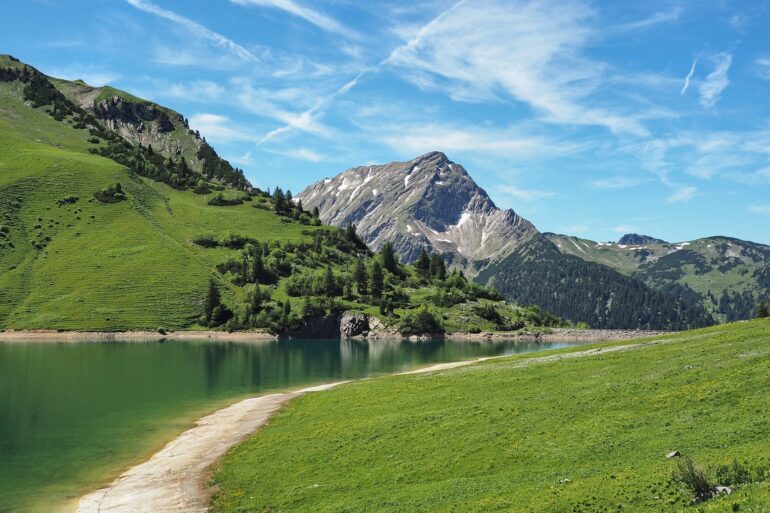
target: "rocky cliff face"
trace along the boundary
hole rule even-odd
[[[360,235],[374,249],[378,249],[388,241],[392,242],[404,261],[408,262],[415,259],[423,246],[429,251],[445,254],[452,263],[474,274],[489,261],[503,258],[539,234],[531,223],[511,210],[504,211],[497,208],[484,190],[478,187],[462,166],[451,161],[441,152],[432,152],[410,161],[352,168],[334,177],[313,184],[299,195],[305,209],[318,208],[323,222],[339,226],[355,223]]]

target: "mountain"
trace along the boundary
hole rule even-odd
[[[308,187],[298,197],[306,208],[318,208],[322,222],[337,226],[355,224],[360,235],[375,249],[379,249],[387,242],[391,242],[405,262],[414,261],[422,248],[447,255],[454,264],[475,275],[478,263],[504,257],[539,234],[533,225],[512,210],[499,210],[484,190],[478,187],[463,167],[450,161],[442,152],[432,152],[408,162],[396,162],[379,166],[365,166],[349,169],[332,178],[320,181]]]
[[[654,238],[649,236],[636,234],[626,234],[619,239],[618,244],[623,245],[632,245],[655,244],[666,244],[666,241],[659,239]]]
[[[333,336],[341,333],[343,312],[356,312],[346,316],[346,334],[366,330],[369,318],[376,316],[387,326],[371,325],[381,331],[414,334],[441,331],[513,330],[525,327],[561,325],[560,320],[534,309],[504,303],[497,292],[468,281],[457,273],[448,273],[440,260],[423,267],[401,266],[387,249],[374,256],[354,231],[325,226],[309,212],[290,202],[279,187],[271,194],[252,188],[241,172],[219,157],[177,112],[110,87],[94,88],[82,82],[52,78],[7,55],[0,58],[0,329],[117,330],[153,329],[260,329],[293,336]]]
[[[298,196],[304,208],[318,209],[321,221],[338,226],[356,225],[359,235],[376,249],[390,240],[404,262],[413,261],[423,248],[432,253],[439,254],[453,267],[463,270],[482,284],[493,285],[509,299],[524,304],[535,304],[572,322],[585,322],[594,327],[656,328],[671,329],[711,324],[712,319],[702,306],[689,303],[686,298],[674,298],[605,266],[562,253],[528,221],[511,210],[499,210],[484,190],[476,184],[463,167],[449,160],[442,152],[432,152],[407,162],[356,167],[311,185]]]
[[[700,304],[722,321],[729,321],[752,318],[756,302],[770,298],[770,246],[723,236],[717,236],[676,243],[669,243],[649,237],[634,238],[622,237],[618,243],[602,243],[565,235],[545,234],[562,253],[610,267],[651,287],[677,297]]]

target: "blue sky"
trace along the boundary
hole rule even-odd
[[[281,186],[296,192],[312,182],[352,166],[408,159],[438,149],[465,167],[501,208],[513,208],[541,229],[608,241],[633,230],[676,242],[719,233],[770,244],[770,12],[769,1],[587,1],[579,0],[501,1],[207,0],[6,0],[0,20],[0,52],[12,54],[54,76],[115,86],[179,110],[233,164],[242,167],[255,186]]]

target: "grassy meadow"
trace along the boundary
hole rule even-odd
[[[201,248],[190,241],[205,232],[229,233],[234,232],[262,240],[299,241],[309,227],[282,221],[270,211],[250,207],[249,203],[227,207],[208,206],[212,194],[197,194],[133,175],[112,160],[87,153],[89,133],[66,126],[39,110],[29,108],[10,90],[16,83],[2,83],[0,89],[0,319],[5,328],[33,328],[109,330],[193,327],[201,309],[200,303],[215,265],[228,257],[226,250]],[[103,204],[94,200],[93,193],[119,182],[126,192],[127,201]],[[76,197],[74,204],[59,204],[57,200]]]
[[[488,511],[545,512],[731,512],[766,512],[770,507],[770,416],[770,320],[757,320],[639,341],[637,347],[573,358],[551,358],[542,362],[542,354],[508,357],[454,370],[418,375],[386,377],[352,383],[324,393],[305,395],[294,400],[260,432],[230,452],[212,478],[218,491],[211,504],[215,512],[473,512]],[[732,494],[693,504],[693,493],[671,479],[681,460],[665,456],[676,449],[701,467],[712,485],[732,484]],[[729,469],[734,461],[751,476],[737,479]],[[552,353],[563,356],[588,350],[583,346]],[[607,348],[635,343],[623,342],[599,346]]]

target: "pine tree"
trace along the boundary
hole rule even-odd
[[[431,265],[430,257],[424,247],[421,250],[420,254],[414,264],[414,266],[418,271],[419,275],[425,278],[430,278],[430,263]]]
[[[336,292],[336,284],[333,272],[330,266],[326,268],[324,276],[323,285],[323,289],[325,294],[330,297],[334,296]]]
[[[359,258],[356,261],[353,275],[356,286],[357,292],[359,296],[363,296],[367,293],[368,285],[368,277],[364,263],[363,259]]]
[[[287,210],[287,206],[286,197],[280,187],[276,187],[273,193],[274,204],[275,212],[280,214],[285,212]]]
[[[429,273],[432,278],[442,281],[446,278],[446,268],[445,264],[443,260],[439,255],[434,253],[430,259]]]
[[[215,280],[211,278],[209,283],[209,287],[204,302],[204,317],[206,325],[210,326],[213,318],[214,310],[221,305],[221,298],[218,286]]]
[[[390,242],[386,242],[382,249],[380,253],[382,260],[382,264],[385,269],[395,275],[400,275],[401,273],[392,243]]]
[[[317,206],[313,208],[312,214],[314,218],[319,218],[320,216],[320,212]]]
[[[383,292],[384,286],[384,275],[382,266],[378,259],[374,259],[371,267],[370,290],[371,295],[375,298],[380,298]]]
[[[291,304],[288,299],[283,305],[280,323],[284,326],[288,326],[290,318],[291,310]]]
[[[251,273],[252,279],[255,283],[259,283],[264,281],[265,275],[265,270],[261,247],[257,246],[254,251],[254,255],[252,261],[252,266]]]
[[[758,303],[755,313],[756,318],[767,318],[770,314],[770,307],[768,307],[768,304],[763,301],[763,302]]]

